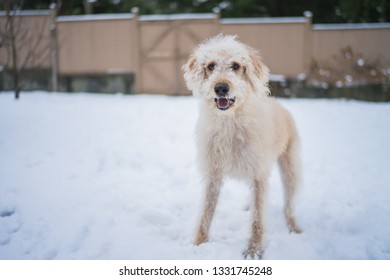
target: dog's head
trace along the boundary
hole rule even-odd
[[[227,36],[220,34],[210,39],[199,45],[182,68],[184,72],[184,76],[188,89],[192,91],[195,96],[199,96],[205,99],[211,108],[215,109],[219,112],[224,112],[233,111],[244,104],[249,95],[266,95],[269,93],[268,84],[268,69],[262,62],[260,57],[255,50],[238,41],[235,36]]]

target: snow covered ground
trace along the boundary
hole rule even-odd
[[[192,245],[194,230],[198,220],[203,192],[195,161],[194,128],[198,113],[196,100],[190,97],[138,96],[77,94],[52,94],[37,92],[32,94],[23,94],[18,102],[8,93],[0,93],[0,259],[241,259],[249,236],[251,217],[248,207],[249,187],[238,181],[226,181],[211,230],[210,242],[197,247]],[[264,259],[390,259],[390,105],[340,100],[296,100],[281,100],[294,116],[302,137],[304,173],[305,181],[298,198],[297,217],[304,231],[301,235],[288,234],[282,214],[282,189],[277,169],[272,173],[267,212],[266,252]]]

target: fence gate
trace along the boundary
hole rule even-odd
[[[181,68],[196,45],[200,42],[219,32],[219,19],[218,14],[208,14],[200,16],[182,15],[162,16],[141,16],[138,23],[139,33],[138,47],[139,53],[138,77],[136,78],[137,88],[137,92],[174,94],[179,94],[188,93],[185,86],[182,73]]]

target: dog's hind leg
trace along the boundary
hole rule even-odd
[[[207,179],[205,198],[204,202],[204,206],[202,215],[200,225],[199,225],[194,244],[198,245],[208,241],[208,235],[212,219],[214,215],[222,183],[222,180],[220,176],[213,176]]]
[[[302,231],[297,224],[294,214],[294,200],[296,195],[297,189],[300,183],[301,177],[301,165],[299,155],[299,140],[296,134],[290,142],[285,153],[280,156],[278,160],[279,167],[284,187],[284,204],[285,202],[284,210],[285,218],[290,232],[301,233]]]

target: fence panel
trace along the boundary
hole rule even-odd
[[[136,12],[127,14],[68,16],[57,17],[58,67],[60,77],[92,76],[95,81],[106,75],[123,79],[127,92],[129,82],[135,84],[135,92],[160,93],[172,94],[187,93],[182,76],[181,68],[197,43],[221,32],[227,34],[237,34],[240,40],[259,50],[265,62],[273,74],[280,74],[293,78],[310,70],[310,60],[333,62],[334,55],[340,54],[341,49],[349,46],[355,51],[363,54],[367,61],[380,64],[384,68],[390,68],[390,24],[345,24],[341,25],[329,24],[311,24],[311,15],[294,18],[269,18],[219,19],[219,13],[201,14],[163,15],[140,16]],[[18,50],[22,60],[33,48],[35,53],[44,53],[37,63],[26,63],[26,68],[31,69],[39,68],[48,70],[50,66],[49,12],[23,11],[16,16],[24,30],[19,36],[26,32],[30,34],[42,34],[36,36],[27,44],[20,40]],[[0,64],[6,70],[1,73],[3,81],[1,88],[6,88],[8,76],[3,74],[9,70],[9,55],[3,46],[0,50]],[[5,14],[0,13],[0,25],[4,30]],[[95,83],[95,88],[99,86]]]

